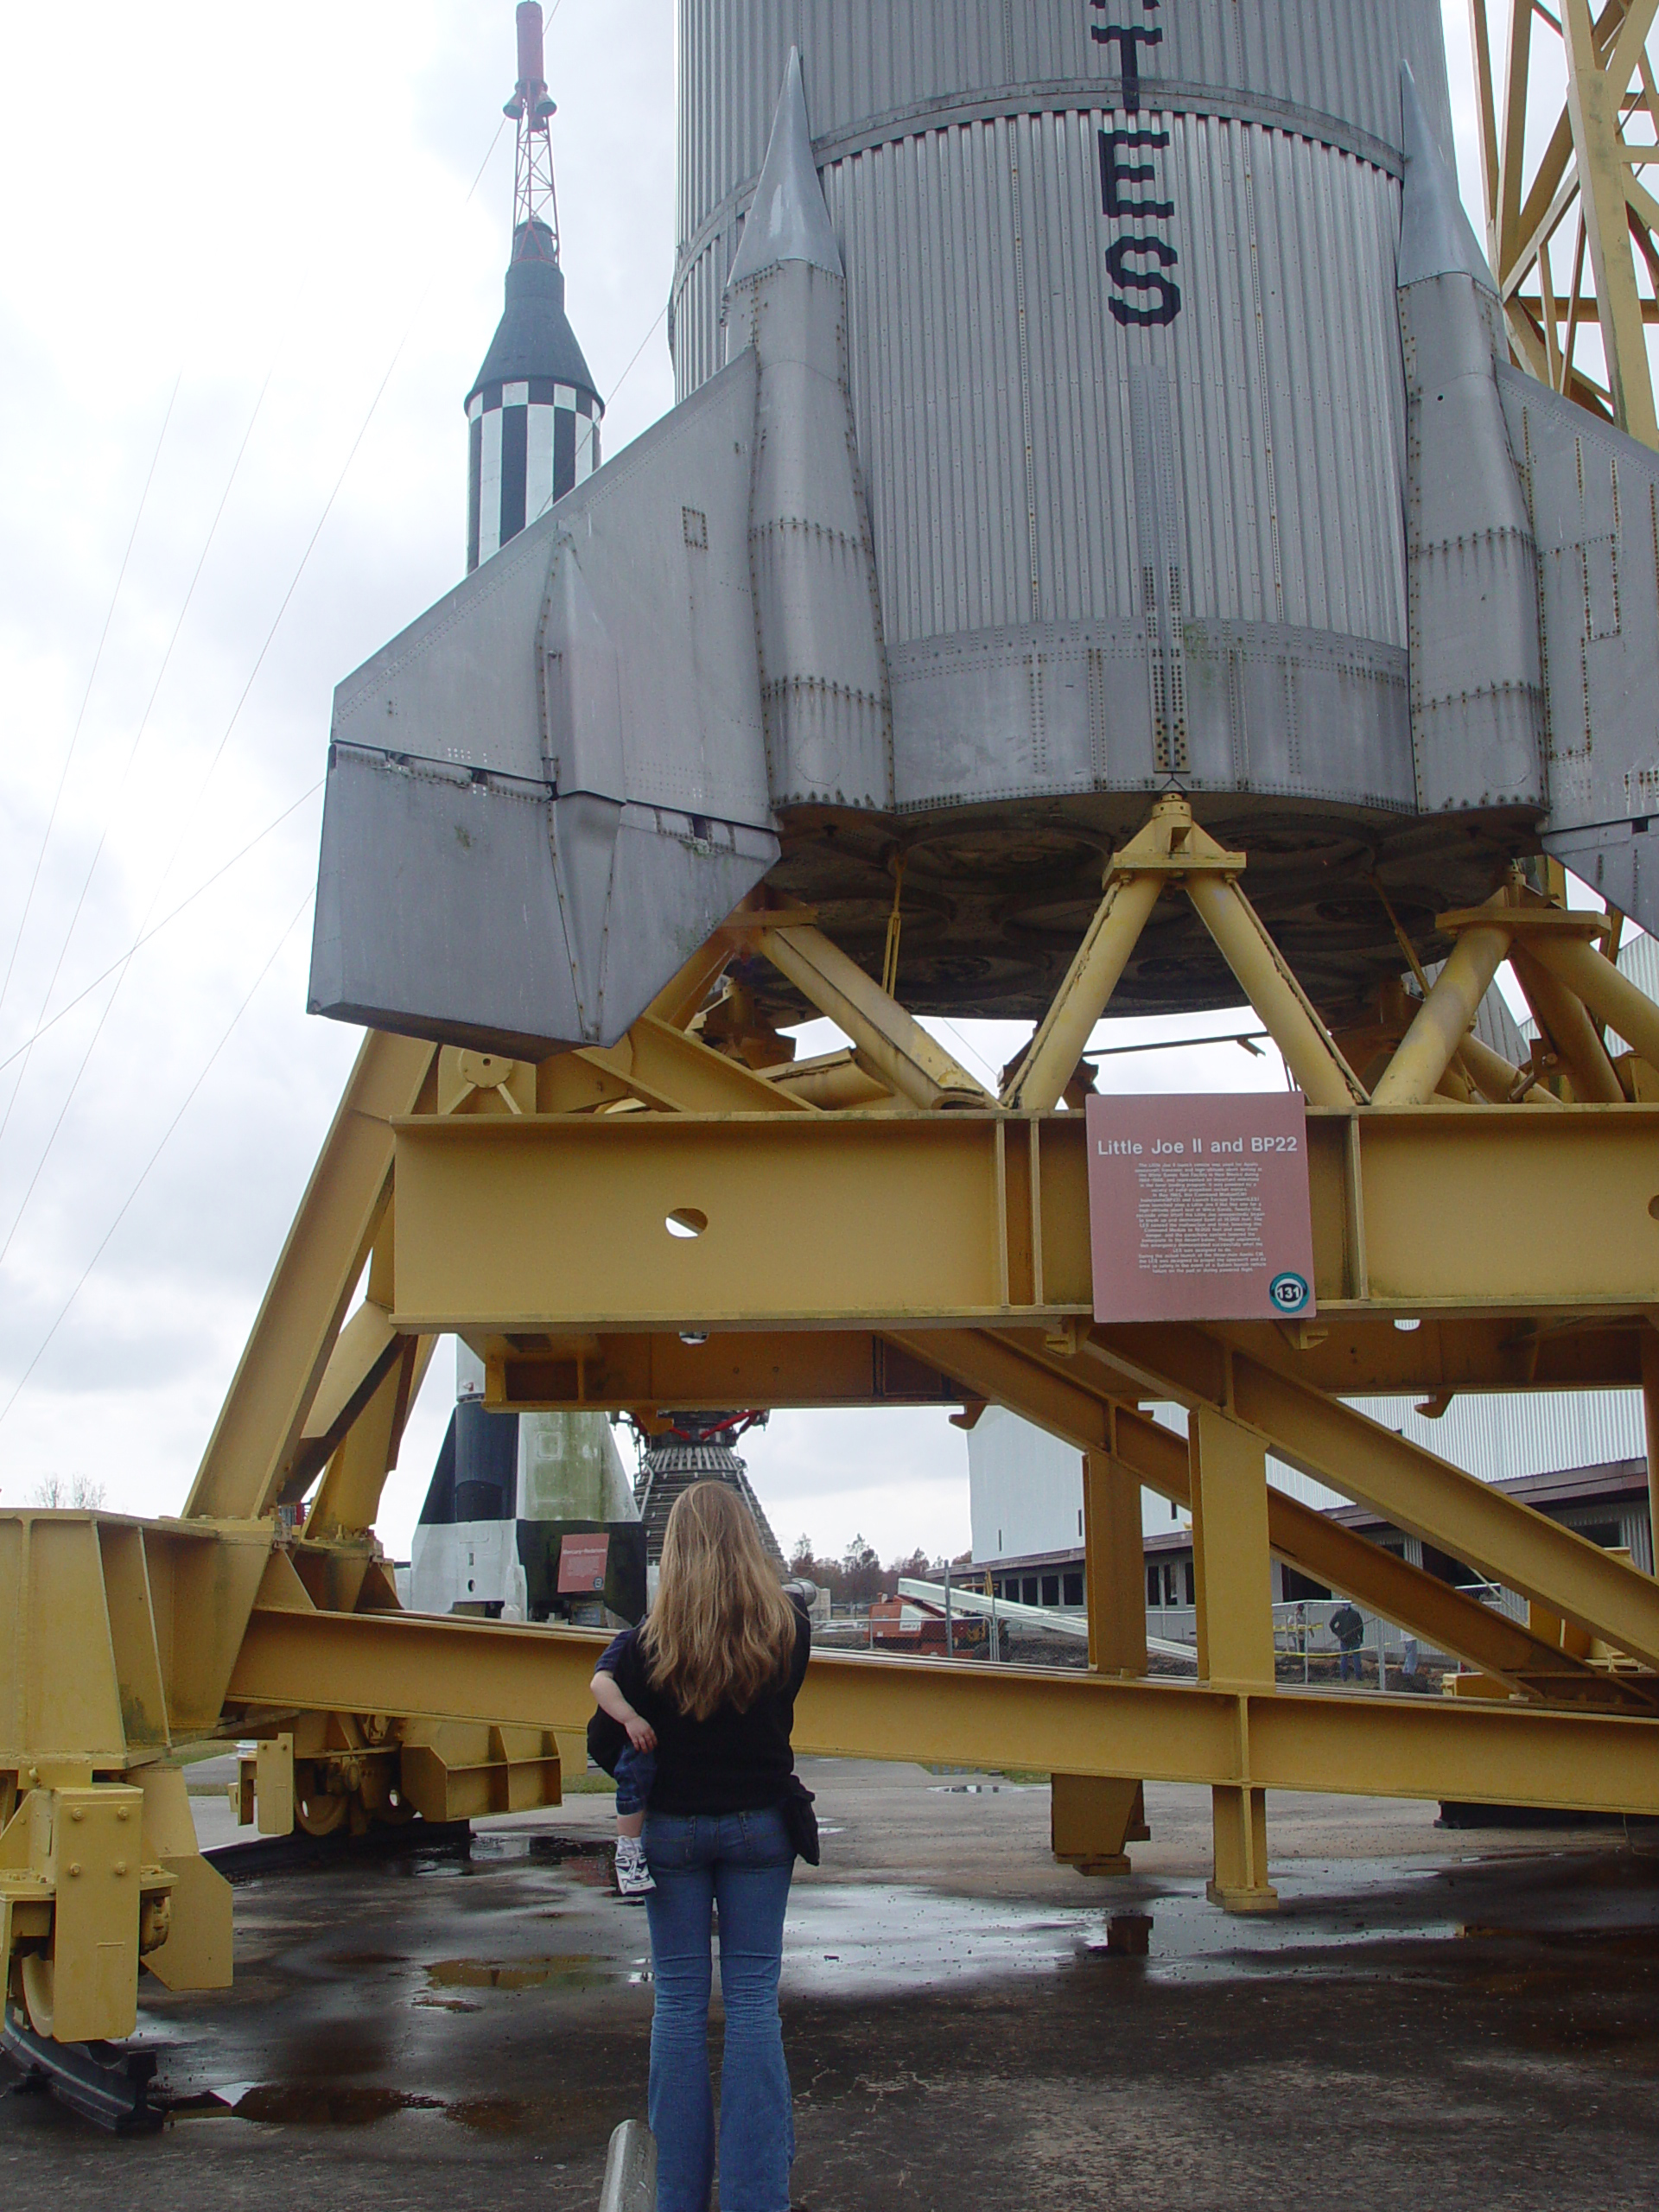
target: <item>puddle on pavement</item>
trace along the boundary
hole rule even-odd
[[[956,1897],[911,1888],[810,1883],[795,1890],[785,1929],[785,1986],[802,1993],[848,1995],[908,1990],[957,1980],[1069,1970],[1115,1973],[1128,1961],[1137,1976],[1159,1983],[1320,1972],[1322,1952],[1456,1937],[1461,1923],[1423,1906],[1393,1868],[1391,1891],[1357,1908],[1354,1897],[1332,1897],[1329,1870],[1274,1871],[1283,1910],[1250,1920],[1222,1914],[1207,1903],[1200,1885],[1109,1904],[1022,1910],[1011,1901]],[[1351,1977],[1356,1967],[1349,1955],[1339,1970]]]
[[[403,2111],[443,2111],[443,2100],[391,2088],[329,2082],[261,2084],[246,2091],[232,2106],[234,2117],[261,2124],[357,2126],[372,2125]]]
[[[615,1977],[617,1963],[587,1954],[567,1954],[503,1961],[455,1959],[439,1961],[427,1968],[428,1984],[435,1989],[487,1989],[518,1991],[555,1986],[565,1988],[591,1988]]]

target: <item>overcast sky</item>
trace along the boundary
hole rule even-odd
[[[499,112],[514,76],[511,1],[269,6],[42,7],[4,0],[0,105],[0,685],[5,726],[0,845],[0,1499],[20,1504],[49,1476],[103,1484],[110,1506],[159,1515],[179,1509],[355,1049],[356,1033],[303,1012],[322,769],[333,684],[457,580],[464,565],[466,445],[461,403],[498,319],[510,214],[512,137]],[[547,39],[569,309],[608,407],[605,450],[613,456],[672,400],[663,316],[674,253],[671,0],[558,0]],[[758,1490],[785,1543],[801,1530],[836,1550],[859,1529],[887,1554],[968,1541],[965,1443],[939,1414],[780,1415],[747,1447]],[[382,1514],[387,1548],[403,1556],[446,1414],[453,1366],[437,1363]],[[1122,1088],[1278,1084],[1282,1070],[1236,1050],[1129,1062]],[[1447,22],[1466,186],[1471,177],[1465,7],[1454,0]],[[132,944],[222,868],[225,874],[112,975]],[[999,1062],[1025,1033],[1005,1028],[968,1045]]]

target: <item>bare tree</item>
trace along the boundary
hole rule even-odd
[[[48,1510],[70,1510],[82,1511],[96,1511],[102,1507],[105,1497],[105,1486],[83,1476],[67,1479],[57,1474],[44,1478],[36,1486],[31,1501],[35,1506]]]

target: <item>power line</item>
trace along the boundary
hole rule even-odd
[[[145,1165],[0,1412],[0,1425],[4,1421],[148,1178],[287,942],[311,902],[315,891],[309,888],[156,1145]]]
[[[389,363],[271,622],[246,682],[191,803],[140,926],[141,937],[180,853],[188,830],[226,747],[380,403],[406,347],[436,279],[435,264]],[[119,964],[115,986],[105,1005],[0,1249],[0,1261],[9,1250],[118,995],[131,956],[130,952]],[[505,129],[505,118],[497,127],[461,207],[470,203]],[[14,1101],[23,1080],[22,1072],[12,1094]]]
[[[23,1054],[105,982],[158,935],[323,788],[323,779],[319,779],[208,878],[205,879],[182,900],[44,1023],[31,1036],[0,1061],[0,1071]]]
[[[76,717],[22,912],[3,981],[0,982],[0,1006],[3,1005],[9,988],[74,753],[162,452],[183,373],[181,369],[171,392],[92,664],[79,712]]]
[[[96,847],[85,875],[41,1005],[42,1016],[49,1004],[116,817],[121,798],[146,731],[168,667],[274,374],[276,358],[274,354],[233,461],[130,747]],[[28,1052],[3,1115],[0,1113],[0,1139],[3,1135],[27,1073]]]

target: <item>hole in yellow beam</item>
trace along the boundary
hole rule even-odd
[[[671,1236],[682,1239],[693,1239],[703,1233],[709,1225],[707,1215],[697,1209],[687,1207],[674,1210],[666,1216],[664,1226]]]

